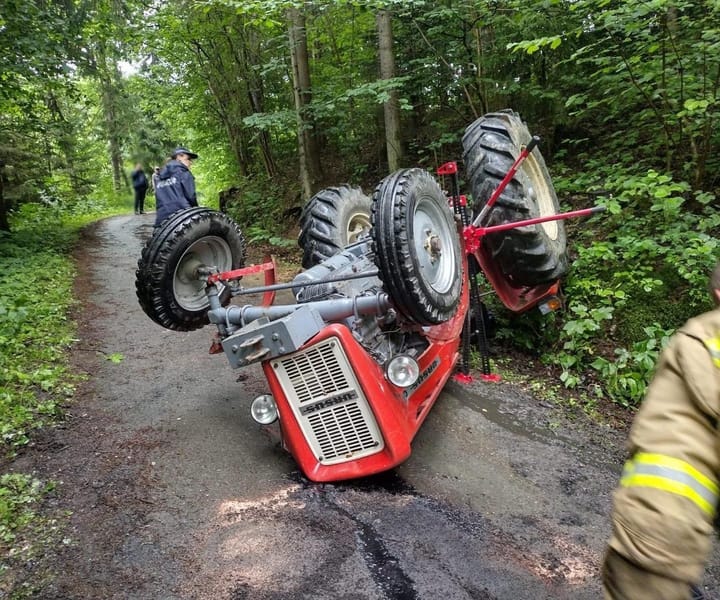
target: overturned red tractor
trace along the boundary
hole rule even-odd
[[[507,309],[518,313],[554,300],[567,263],[563,218],[590,214],[597,209],[560,214],[557,198],[535,140],[515,112],[503,111],[480,118],[468,128],[463,139],[465,169],[473,200],[470,207],[459,193],[456,163],[443,164],[438,174],[450,178],[451,192],[448,196],[429,172],[411,168],[390,174],[376,187],[372,199],[350,186],[331,187],[316,194],[302,211],[300,238],[304,270],[289,283],[274,283],[273,262],[244,268],[245,242],[239,227],[223,213],[196,207],[174,214],[148,240],[138,264],[136,287],[141,308],[156,322],[169,329],[187,331],[212,323],[217,330],[213,347],[226,355],[233,368],[260,363],[268,384],[268,393],[255,398],[250,411],[261,425],[279,421],[282,441],[309,480],[334,481],[370,475],[392,468],[409,458],[412,440],[452,374],[468,377],[467,357],[472,339],[485,343],[483,311],[476,276],[480,269]],[[243,288],[241,277],[265,271],[266,286]],[[293,289],[294,304],[274,305],[274,292],[280,289]],[[229,304],[233,297],[263,293],[261,305]]]

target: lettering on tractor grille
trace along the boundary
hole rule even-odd
[[[272,363],[280,383],[304,434],[315,455],[322,464],[335,464],[345,462],[373,454],[383,449],[384,443],[373,414],[338,339],[330,338],[305,350],[278,359]]]

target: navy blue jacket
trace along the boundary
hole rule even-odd
[[[131,175],[134,189],[143,189],[147,190],[148,186],[148,181],[146,176],[143,170],[137,169],[132,172]]]
[[[197,206],[197,199],[194,178],[189,169],[183,164],[176,160],[171,160],[161,170],[155,187],[155,191],[157,212],[155,225],[158,226],[173,213],[182,209]]]

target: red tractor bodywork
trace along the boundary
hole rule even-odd
[[[420,375],[415,385],[404,389],[391,384],[381,366],[356,339],[344,323],[328,323],[314,336],[293,353],[262,361],[261,365],[277,408],[283,444],[309,479],[318,482],[337,481],[367,476],[388,470],[404,462],[410,455],[412,441],[460,359],[461,336],[469,308],[468,260],[463,260],[463,287],[460,302],[454,317],[440,324],[420,328],[429,345],[417,359]],[[471,225],[463,229],[463,257],[466,244],[473,248],[472,254],[503,303],[514,312],[520,312],[536,306],[557,293],[559,282],[533,287],[514,288],[488,258],[481,243],[477,243],[483,235],[498,228],[478,228]],[[211,276],[210,281],[227,281],[258,272],[265,272],[265,282],[272,289],[274,269],[269,263]],[[555,216],[559,219],[588,214],[596,211],[590,209]],[[513,224],[517,226],[528,225],[530,220]]]

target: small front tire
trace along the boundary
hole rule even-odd
[[[197,275],[199,267],[214,267],[221,272],[243,267],[245,259],[245,240],[238,226],[224,213],[202,208],[190,208],[174,214],[156,231],[143,248],[136,273],[136,292],[141,308],[155,322],[168,329],[180,331],[191,331],[207,324],[209,303],[205,291],[205,281]],[[231,296],[230,288],[222,285],[219,295],[222,305],[228,304]]]
[[[461,297],[462,285],[462,260],[457,228],[446,197],[431,174],[421,169],[408,169],[398,171],[384,179],[376,189],[373,200],[371,236],[380,278],[394,306],[406,319],[421,325],[431,325],[445,322],[455,314]]]

